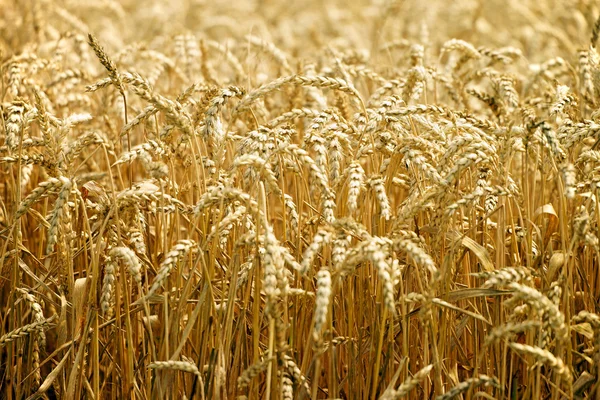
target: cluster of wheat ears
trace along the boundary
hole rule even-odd
[[[314,2],[310,6],[274,1],[148,1],[0,1],[0,398],[5,399],[453,399],[533,399],[600,398],[600,258],[598,197],[600,193],[600,55],[597,49],[600,8],[592,1],[400,1]]]

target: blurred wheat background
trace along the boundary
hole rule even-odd
[[[592,0],[318,1],[0,0],[0,399],[600,399],[600,270],[598,194],[600,187],[600,56],[596,48],[600,31],[600,6]]]

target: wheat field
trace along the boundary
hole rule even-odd
[[[596,209],[600,193],[600,4],[591,0],[371,0],[342,1],[102,0],[0,0],[0,399],[20,399],[600,399],[600,210]]]

